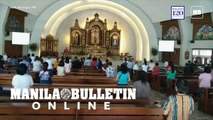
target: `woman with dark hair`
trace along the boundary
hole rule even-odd
[[[41,71],[42,69],[42,64],[39,57],[37,56],[36,56],[34,61],[33,64],[33,72],[37,72],[36,73]]]
[[[65,63],[64,67],[65,69],[65,73],[67,73],[71,72],[71,68],[72,66],[70,61],[68,57],[65,58]]]
[[[21,88],[19,89],[27,88],[31,88],[29,87],[33,86],[34,83],[32,78],[31,75],[27,74],[25,73],[27,73],[27,69],[28,69],[26,65],[24,64],[19,64],[17,68],[17,73],[14,77],[13,75],[12,84],[12,86],[15,88]]]
[[[102,67],[103,65],[101,60],[99,58],[98,60],[97,69],[98,71],[102,71]]]
[[[96,68],[97,60],[97,58],[93,58],[92,63],[92,67],[95,68]]]
[[[211,86],[211,82],[213,78],[212,77],[211,72],[211,68],[209,67],[205,67],[204,69],[204,73],[201,73],[199,76],[199,82],[198,80],[199,86],[199,97],[201,97],[203,93],[203,89],[206,88],[212,87]]]
[[[136,71],[138,72],[136,77],[136,81],[133,83],[133,87],[136,88],[136,99],[149,99],[150,93],[151,93],[151,89],[148,80],[147,82],[147,77],[145,72],[143,71]]]
[[[40,83],[43,84],[51,84],[52,83],[51,76],[48,70],[48,64],[49,63],[45,62],[43,64],[43,69],[44,70],[40,71],[39,75],[40,79]]]
[[[60,61],[57,68],[57,75],[60,76],[64,76],[65,74],[65,72],[64,61],[60,60]]]
[[[152,71],[152,84],[153,88],[159,88],[159,82],[160,82],[158,78],[159,78],[159,72],[160,70],[159,63],[155,63],[155,65]]]
[[[0,55],[0,71],[3,71],[4,69],[4,64],[3,57],[4,56]]]
[[[176,71],[174,65],[171,65],[171,70],[168,70],[167,73],[167,95],[173,94],[174,90],[175,81],[176,77]]]
[[[42,64],[39,57],[37,56],[36,56],[34,61],[33,64],[33,72],[36,74],[35,79],[35,83],[39,83],[39,73],[42,69]]]
[[[146,59],[144,57],[144,60],[142,66],[143,71],[146,72],[148,71],[148,67]]]
[[[163,107],[164,113],[164,115],[168,115],[167,120],[188,120],[189,116],[194,110],[194,101],[192,97],[187,95],[186,94],[188,90],[187,81],[183,79],[178,79],[176,82],[176,86],[175,88],[177,93],[178,94],[169,96]]]
[[[128,85],[128,83],[130,80],[130,72],[129,74],[128,69],[126,65],[127,64],[121,64],[120,70],[117,74],[117,76],[116,80],[118,81],[118,85]]]

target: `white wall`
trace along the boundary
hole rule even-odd
[[[134,57],[136,57],[136,39],[134,33],[134,32],[131,27],[125,20],[114,14],[110,12],[98,9],[93,9],[95,10],[90,10],[78,12],[71,15],[67,18],[61,23],[59,28],[57,31],[56,37],[59,39],[59,53],[62,53],[63,51],[66,47],[69,48],[70,42],[70,27],[74,26],[75,20],[76,19],[80,20],[79,21],[79,25],[83,28],[85,27],[85,23],[87,16],[90,20],[94,18],[94,14],[97,13],[99,14],[99,18],[103,20],[106,19],[107,19],[107,27],[108,29],[112,29],[115,21],[117,21],[118,29],[122,30],[121,31],[121,36],[120,41],[121,39],[121,45],[120,52],[125,53],[129,53]]]
[[[4,48],[5,41],[4,43],[5,38],[4,35],[6,21],[9,11],[8,7],[4,6],[0,4],[0,54],[4,54],[4,50],[5,46]]]
[[[37,16],[36,16],[29,14],[25,17],[25,30],[24,28],[25,32],[30,32],[28,33],[32,34],[33,28],[37,20]],[[22,50],[22,54],[24,55],[28,55],[26,54],[30,53],[28,45],[24,45]]]
[[[25,16],[25,24],[24,22],[25,26],[24,24],[25,27],[24,32],[27,32],[32,33],[33,28],[35,23],[37,19],[37,17],[32,15],[28,14],[26,18]],[[29,51],[28,46],[29,45],[23,45],[22,53],[23,55],[27,55]],[[4,39],[10,41],[12,41],[12,35],[10,32],[10,35],[5,37]]]

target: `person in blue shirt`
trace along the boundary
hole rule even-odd
[[[118,81],[118,85],[128,85],[128,83],[130,80],[130,73],[128,71],[128,66],[127,68],[126,64],[121,64],[120,70],[117,74],[117,76],[116,80]]]
[[[40,71],[39,75],[40,79],[40,83],[43,84],[51,84],[52,82],[51,76],[52,77],[47,68],[48,68],[48,64],[49,63],[45,62],[43,64],[43,69],[44,70]]]

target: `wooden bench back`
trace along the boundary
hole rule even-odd
[[[65,84],[69,84],[73,83],[73,84],[77,83],[82,84],[117,84],[117,80],[116,82],[115,78],[112,79],[104,77],[99,77],[89,76],[85,77],[87,76],[83,77],[85,76],[71,76],[68,75],[60,77],[58,76],[53,76],[53,78],[52,79],[54,84],[58,84],[62,83]]]
[[[38,110],[33,110],[30,105],[20,106],[16,106],[4,104],[0,106],[0,118],[6,120],[39,120],[37,119],[46,120],[121,120],[119,119],[126,120],[162,120],[164,119],[163,115],[163,111],[161,108],[151,107],[138,107],[126,105],[125,107],[110,107],[110,110],[104,110],[103,106],[98,106],[96,110],[89,110],[85,107],[81,107],[81,109],[77,111],[75,106],[71,106],[69,110],[64,110],[64,106],[62,105],[57,105],[57,109],[55,110],[49,110],[47,109],[47,105],[42,104],[41,108]]]

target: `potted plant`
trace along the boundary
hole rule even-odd
[[[158,52],[158,49],[156,47],[152,47],[151,52],[153,56],[157,56]]]
[[[29,49],[32,51],[36,51],[38,47],[36,43],[32,43],[30,44],[29,45]]]
[[[158,59],[157,60],[158,51],[157,47],[152,47],[151,49],[151,53],[153,57],[153,61],[157,61]]]

